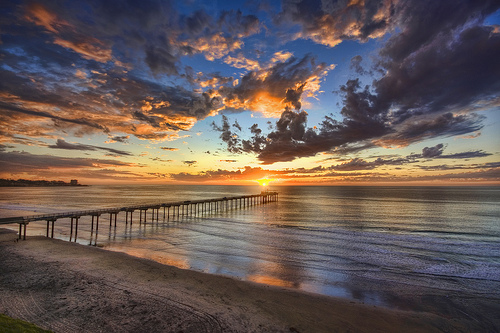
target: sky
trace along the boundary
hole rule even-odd
[[[85,184],[228,184],[251,185],[258,182],[283,185],[500,185],[500,2],[484,0],[299,0],[265,1],[66,0],[2,1],[0,10],[0,178],[16,179],[77,180]]]

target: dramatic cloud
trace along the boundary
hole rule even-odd
[[[439,144],[433,147],[427,147],[423,148],[421,156],[424,158],[432,158],[437,157],[442,155],[444,149],[444,145],[443,144]]]
[[[84,158],[71,158],[47,155],[29,154],[31,153],[14,151],[12,152],[0,152],[0,178],[19,178],[34,177],[50,179],[60,179],[63,177],[70,179],[77,177],[78,178],[109,179],[111,177],[115,179],[138,179],[143,176],[132,172],[126,169],[133,167],[137,167],[137,165],[123,162],[117,160]]]
[[[467,169],[465,170],[476,169],[499,169],[497,172],[500,172],[500,166],[500,162],[493,162],[489,163],[480,164],[462,165],[464,164],[456,165],[444,165],[422,166],[417,166],[423,170],[428,171],[439,171],[456,170],[460,170]]]
[[[47,146],[50,148],[57,149],[75,150],[88,151],[92,151],[101,150],[106,151],[115,155],[121,156],[125,155],[126,156],[131,156],[132,154],[128,152],[111,148],[94,146],[95,145],[75,144],[69,143],[64,140],[60,139],[58,139],[55,145],[51,145]]]
[[[336,165],[332,165],[328,170],[344,171],[363,170],[371,170],[379,167],[391,165],[401,165],[420,162],[419,158],[428,160],[435,159],[463,159],[484,157],[492,155],[492,154],[482,151],[474,151],[444,155],[444,144],[439,144],[433,147],[424,147],[421,154],[412,154],[404,157],[386,158],[382,158],[380,157],[372,161],[367,161],[360,158],[355,158],[347,162]],[[420,166],[421,169],[428,170],[434,170],[438,167],[428,166]],[[482,165],[483,168],[490,167],[494,167],[489,163]],[[478,165],[467,167],[463,166],[459,169],[475,168]],[[450,166],[450,170],[458,168]]]
[[[125,4],[112,1],[95,1],[76,3],[55,2],[41,0],[27,5],[19,5],[14,1],[7,1],[5,9],[11,19],[2,21],[2,61],[4,65],[0,69],[2,102],[0,112],[8,118],[12,112],[24,113],[12,119],[5,135],[11,137],[25,132],[26,123],[32,124],[31,133],[44,133],[60,129],[77,136],[92,134],[101,131],[116,137],[127,137],[110,133],[122,133],[148,140],[171,140],[180,130],[189,130],[196,122],[216,113],[223,107],[220,97],[200,91],[195,92],[182,86],[168,85],[143,75],[136,76],[137,70],[147,65],[153,74],[179,75],[180,57],[202,53],[208,58],[221,58],[241,45],[240,39],[259,32],[261,25],[255,16],[245,15],[240,11],[225,11],[215,18],[200,10],[187,17],[177,13],[169,1],[150,0]],[[220,84],[227,84],[231,78],[218,80]],[[73,72],[75,76],[68,76],[68,72]],[[23,29],[19,29],[19,24],[24,24]]]
[[[221,132],[220,138],[227,144],[227,148],[229,152],[237,153],[240,152],[238,136],[233,133],[227,117],[222,114],[222,126],[219,127],[214,121],[211,126],[217,131]],[[239,126],[232,125],[238,128]]]
[[[303,106],[301,101],[303,97],[314,97],[318,93],[321,81],[335,66],[324,63],[318,63],[316,58],[310,55],[306,55],[301,60],[294,57],[287,58],[284,62],[271,63],[270,67],[250,71],[241,78],[238,85],[234,87],[228,86],[221,87],[217,92],[221,96],[222,101],[226,108],[233,109],[248,109],[256,112],[260,112],[267,117],[279,117],[283,109],[289,107],[298,110]]]
[[[9,126],[3,131],[11,135],[25,134],[26,124],[30,123],[31,130],[46,133],[53,129],[62,128],[78,136],[98,132],[110,133],[114,132],[125,133],[142,139],[157,140],[169,139],[180,130],[188,130],[199,120],[216,113],[220,105],[220,100],[205,93],[196,93],[181,87],[165,87],[159,84],[133,77],[122,71],[103,73],[96,70],[89,72],[83,87],[80,83],[81,79],[64,77],[59,72],[47,77],[37,72],[28,72],[16,63],[18,59],[14,55],[12,61],[13,71],[0,70],[0,74],[4,79],[0,84],[3,99],[0,103],[0,115],[10,119]],[[44,81],[47,85],[39,86],[35,81]],[[58,94],[47,91],[57,87]],[[17,113],[17,117],[12,117],[13,112]]]
[[[418,154],[402,157],[392,158],[386,159],[382,158],[378,158],[372,161],[367,161],[363,159],[359,158],[355,158],[347,162],[342,163],[337,165],[333,165],[327,169],[331,170],[342,171],[365,170],[371,170],[379,167],[386,166],[400,166],[405,164],[418,162],[418,158],[422,155]]]
[[[458,153],[446,155],[439,156],[439,158],[458,159],[466,159],[473,158],[484,157],[492,155],[491,153],[488,153],[481,150],[477,151],[473,151]]]
[[[53,12],[49,11],[46,7],[38,3],[34,3],[26,7],[26,19],[44,28],[49,32],[53,33],[53,43],[73,51],[80,54],[83,58],[105,63],[112,60],[111,49],[103,42],[78,31],[76,27],[63,19]]]
[[[386,31],[389,26],[398,26],[401,32],[394,34],[380,51],[375,70],[383,74],[370,85],[362,86],[360,79],[351,79],[341,86],[339,91],[343,98],[342,121],[327,116],[317,130],[305,128],[306,114],[286,110],[276,124],[276,129],[267,135],[254,137],[252,141],[259,140],[258,146],[249,139],[240,150],[254,152],[264,164],[287,161],[353,145],[404,146],[430,138],[463,135],[479,131],[483,126],[484,116],[472,113],[487,106],[491,108],[500,106],[497,94],[500,88],[500,35],[491,27],[482,25],[484,18],[500,7],[497,2],[489,1],[480,2],[428,1],[408,1],[392,2],[372,1],[352,2],[345,7],[335,5],[318,7],[316,3],[302,1],[284,4],[281,19],[299,23],[303,26],[302,36],[330,46],[336,45],[340,40],[349,39],[365,40]],[[356,71],[361,72],[361,57],[353,57],[352,65]],[[291,100],[300,94],[299,86],[288,94]],[[231,151],[235,152],[239,143],[231,140]],[[421,17],[429,17],[431,21],[422,21]],[[295,108],[300,104],[290,103]]]
[[[334,166],[333,166],[328,169],[339,171],[343,171],[366,170],[371,170],[384,165],[400,165],[404,163],[408,163],[408,161],[403,159],[395,160],[384,160],[380,158],[370,162],[364,160],[359,158],[355,158],[350,161]]]
[[[109,141],[104,142],[107,143],[113,143],[118,142],[123,143],[127,143],[130,138],[130,136],[128,135],[126,136],[114,136],[109,138]]]
[[[385,34],[394,24],[394,8],[398,1],[382,1],[374,0],[341,2],[329,1],[322,1],[320,4],[318,1],[300,0],[298,1],[286,0],[282,3],[283,10],[277,18],[277,21],[283,24],[290,23],[300,24],[301,32],[296,35],[296,38],[307,38],[321,44],[333,47],[345,40],[356,40],[365,41],[370,38],[376,38]]]

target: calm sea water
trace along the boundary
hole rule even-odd
[[[119,213],[117,227],[109,226],[109,215],[101,215],[97,245],[110,250],[120,251],[178,267],[231,276],[245,280],[300,289],[316,293],[344,297],[374,304],[386,305],[398,295],[436,290],[448,294],[467,293],[500,299],[500,187],[270,187],[279,192],[279,202],[230,211],[164,220],[162,210],[159,221],[152,221],[148,212],[148,223],[139,225],[137,212],[133,226],[125,225],[125,213]],[[163,202],[168,202],[260,193],[261,188],[249,186],[104,186],[37,188],[0,188],[0,217],[14,216]],[[81,218],[77,242],[90,244],[90,218]],[[69,240],[69,220],[61,219],[56,222],[55,237]],[[45,235],[47,225],[43,221],[30,223],[27,235]]]

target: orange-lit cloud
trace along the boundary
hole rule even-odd
[[[242,48],[243,44],[242,40],[231,38],[225,37],[222,33],[218,33],[213,35],[204,37],[200,37],[197,39],[183,42],[179,42],[173,41],[173,43],[178,43],[180,47],[186,48],[188,47],[193,49],[197,53],[202,53],[207,60],[211,61],[222,58],[229,53]]]
[[[47,30],[51,32],[56,33],[63,29],[72,28],[72,26],[66,21],[57,17],[54,13],[49,12],[43,5],[36,3],[31,3],[27,8],[27,12],[26,19],[44,27]]]
[[[238,53],[237,57],[228,56],[224,58],[224,63],[225,63],[233,67],[242,69],[243,68],[251,71],[254,70],[258,70],[260,69],[260,65],[258,61],[249,59],[245,57],[242,53]]]
[[[101,62],[106,62],[112,60],[112,52],[110,48],[106,46],[103,42],[95,38],[87,36],[77,31],[75,27],[59,17],[40,4],[34,4],[28,5],[26,19],[35,23],[43,27],[54,34],[54,44],[70,49],[80,54],[87,59],[92,59]]]
[[[293,53],[284,51],[277,51],[279,52],[275,52],[271,60],[270,61],[271,64],[277,63],[281,63],[286,61],[290,59],[293,55]]]
[[[285,108],[300,109],[302,105],[303,97],[315,98],[320,91],[320,85],[324,77],[336,66],[323,63],[316,63],[314,58],[307,56],[301,59],[297,59],[284,54],[280,54],[280,59],[289,59],[284,62],[275,63],[271,63],[265,68],[251,71],[244,75],[235,87],[226,86],[221,88],[216,92],[221,96],[224,106],[231,109],[245,109],[261,113],[266,117],[278,118]]]
[[[54,44],[55,44],[71,49],[76,52],[80,54],[85,58],[95,60],[101,62],[106,62],[112,60],[112,52],[110,48],[106,48],[105,44],[94,38],[85,38],[85,40],[77,41],[70,41],[59,38],[54,39]]]

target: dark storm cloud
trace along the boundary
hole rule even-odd
[[[379,136],[387,132],[385,124],[376,117],[370,118],[369,114],[360,114],[360,119],[352,119],[350,114],[346,113],[346,118],[341,122],[327,116],[317,130],[307,127],[307,115],[306,111],[296,112],[285,109],[279,120],[275,123],[274,130],[266,135],[262,135],[262,130],[255,124],[250,128],[254,136],[248,140],[241,140],[229,130],[225,132],[225,141],[233,152],[240,152],[240,151],[257,153],[260,161],[264,164],[291,161],[297,158],[313,156],[320,152],[327,151],[339,147],[349,150],[348,144],[358,144],[364,140]]]
[[[241,140],[238,135],[232,132],[227,117],[223,117],[223,123],[222,128],[213,123],[214,129],[221,131],[221,138],[227,145],[229,151],[233,153],[250,152],[256,153],[263,164],[269,164],[290,161],[298,157],[304,157],[313,156],[319,152],[328,150],[334,147],[342,147],[349,143],[359,142],[359,138],[366,139],[371,137],[374,130],[373,125],[373,120],[366,121],[365,119],[357,120],[346,118],[342,123],[327,117],[320,128],[319,133],[310,128],[306,128],[307,114],[304,110],[299,113],[287,110],[282,113],[281,118],[276,122],[275,129],[265,136],[255,123],[250,129],[254,136],[249,140]],[[434,147],[425,147],[421,154],[414,154],[403,158],[389,159],[378,159],[369,163],[359,158],[332,169],[337,170],[369,170],[384,165],[400,165],[408,163],[414,163],[419,158],[453,158],[478,157],[488,156],[490,154],[480,151],[447,155],[442,155],[444,147],[441,143]],[[469,126],[465,120],[460,126],[456,126],[446,131],[447,122],[433,121],[433,123],[442,125],[441,135],[451,132],[462,134],[464,126]],[[426,127],[427,132],[436,130],[436,125]],[[468,118],[464,116],[451,117],[451,120],[456,119]],[[448,116],[445,113],[444,118],[450,120]],[[366,127],[368,123],[372,128]]]
[[[174,55],[170,46],[168,42],[164,41],[161,46],[151,45],[147,45],[145,49],[145,55],[146,53],[145,61],[151,70],[155,73],[164,73],[170,75],[175,75],[179,74],[178,69],[176,64],[179,60],[179,56]]]
[[[123,166],[131,166],[131,164],[122,162],[115,160],[93,159],[89,158],[72,158],[44,155],[31,154],[26,152],[15,152],[0,152],[0,171],[3,172],[10,173],[33,172],[42,169],[75,168],[94,168],[98,165],[104,167],[108,166],[112,167]]]
[[[500,35],[492,33],[493,27],[472,26],[463,28],[459,27],[448,35],[439,35],[433,40],[398,63],[398,59],[391,58],[383,60],[382,67],[389,72],[381,79],[374,83],[374,88],[378,96],[377,101],[379,107],[395,106],[399,108],[397,115],[401,121],[414,114],[448,111],[467,107],[479,100],[486,99],[500,90],[500,83],[497,75],[500,71],[500,66],[496,60],[500,55]],[[381,53],[387,50],[383,49]]]
[[[114,142],[127,143],[130,137],[129,135],[125,136],[114,136],[109,138],[110,140],[109,142],[105,142],[107,143],[111,142],[112,143]]]
[[[282,24],[289,23],[293,23],[298,24],[301,28],[301,32],[300,37],[311,39],[318,43],[332,47],[347,39],[365,41],[369,38],[379,37],[392,27],[394,18],[393,14],[395,1],[381,1],[375,0],[344,2],[338,1],[300,0],[298,1],[286,0],[282,2],[282,12],[277,16],[276,21]]]
[[[455,1],[451,0],[433,1],[429,0],[419,1],[407,0],[398,2],[395,8],[394,14],[396,21],[402,32],[391,37],[383,49],[381,54],[397,61],[403,61],[410,55],[437,38],[455,33],[457,27],[463,27],[465,24],[475,20],[481,20],[486,16],[496,11],[499,7],[498,2],[493,0],[473,1]]]
[[[491,153],[488,153],[481,150],[477,150],[479,151],[473,151],[465,152],[439,156],[438,158],[457,159],[466,159],[473,158],[484,157],[492,155]]]
[[[348,162],[347,162],[334,166],[331,167],[332,170],[341,171],[367,170],[370,170],[375,168],[379,166],[383,163],[381,159],[378,159],[372,162],[369,162],[365,160],[359,158],[355,158]]]
[[[225,115],[222,115],[222,125],[218,126],[215,122],[212,122],[212,128],[217,131],[221,132],[220,137],[225,144],[226,142],[228,151],[233,153],[237,153],[241,151],[239,144],[238,136],[231,131],[231,126],[228,119]],[[239,123],[236,127],[237,122],[232,125],[238,129]]]
[[[252,15],[245,15],[239,10],[233,10],[229,11],[223,11],[220,16],[218,20],[218,26],[225,31],[233,35],[240,36],[240,37],[247,36],[257,33],[260,29],[261,24],[259,20],[256,16]]]
[[[500,162],[489,162],[491,163],[478,164],[466,165],[460,164],[462,165],[452,165],[446,164],[447,165],[426,166],[417,166],[421,169],[427,171],[443,171],[450,170],[471,169],[500,169]],[[497,172],[500,171],[500,170],[497,170]]]
[[[389,116],[395,133],[382,138],[381,142],[393,145],[404,145],[430,137],[455,135],[469,133],[480,129],[482,120],[480,116],[455,114],[451,112],[472,112],[478,104],[490,103],[500,89],[500,64],[496,59],[500,57],[500,35],[493,33],[493,28],[481,25],[485,16],[500,7],[499,2],[489,1],[456,2],[452,1],[404,1],[398,7],[397,15],[402,19],[401,33],[393,35],[380,51],[378,69],[385,73],[379,80],[375,80],[373,84],[372,111],[384,117]],[[420,116],[427,117],[423,121]]]
[[[330,170],[342,171],[365,170],[371,170],[379,167],[391,165],[394,166],[420,162],[420,159],[432,160],[433,159],[459,159],[476,158],[489,156],[493,154],[482,151],[474,151],[451,154],[443,154],[445,147],[443,144],[437,144],[436,146],[423,148],[421,154],[411,154],[404,157],[384,158],[380,157],[372,161],[367,161],[360,158],[355,158],[349,161],[337,165],[333,165],[327,169]],[[484,164],[475,164],[471,166],[463,166],[459,169],[468,169],[480,167],[482,168],[491,167],[496,167],[490,163]],[[422,169],[427,170],[436,170],[441,167],[425,166],[418,166]],[[451,170],[459,167],[450,167]]]
[[[296,89],[290,88],[286,90],[286,93],[284,101],[285,103],[289,103],[295,108],[293,109],[300,110],[301,108],[301,102],[300,102],[302,94],[303,94],[304,88],[307,83],[303,83],[298,87]]]
[[[425,147],[423,148],[421,156],[424,158],[432,158],[440,156],[443,154],[444,146],[443,144],[439,144],[433,147]]]
[[[47,146],[50,148],[57,149],[74,150],[87,151],[94,151],[101,150],[106,151],[115,155],[126,156],[131,156],[132,154],[128,152],[111,148],[95,146],[93,145],[77,144],[69,143],[64,140],[60,139],[58,139],[55,145],[51,145]]]
[[[381,166],[392,165],[401,165],[415,162],[414,158],[411,156],[406,158],[386,159],[379,158],[369,162],[360,158],[355,158],[348,162],[343,163],[338,165],[332,166],[329,168],[330,170],[343,171],[366,170],[371,170]]]
[[[280,20],[298,23],[302,26],[302,38],[311,38],[317,42],[332,46],[340,40],[349,39],[365,40],[390,27],[398,27],[400,31],[394,34],[381,49],[374,69],[382,76],[369,85],[362,86],[360,79],[350,79],[338,89],[343,98],[342,121],[327,116],[317,130],[304,128],[306,119],[302,116],[299,128],[280,129],[278,121],[273,132],[256,138],[265,138],[265,143],[257,148],[250,139],[245,145],[246,150],[257,153],[259,160],[265,164],[293,160],[300,157],[313,156],[317,153],[367,144],[383,146],[404,146],[430,138],[456,136],[482,130],[484,117],[473,113],[477,109],[498,106],[497,94],[500,88],[500,35],[491,27],[482,25],[485,17],[500,8],[498,1],[417,1],[409,0],[392,3],[375,1],[354,2],[348,6],[338,3],[301,1],[285,2]],[[347,34],[346,29],[353,21],[358,29],[356,34]],[[352,63],[355,70],[360,71],[361,57],[354,57]],[[288,109],[284,114],[290,117]]]
[[[449,111],[448,113],[433,115],[427,115],[426,117],[416,116],[405,122],[400,126],[395,126],[392,133],[386,135],[380,138],[380,143],[384,145],[406,145],[426,139],[436,137],[446,137],[466,134],[478,131],[484,127],[482,122],[486,117],[472,113],[468,114],[455,115]]]

